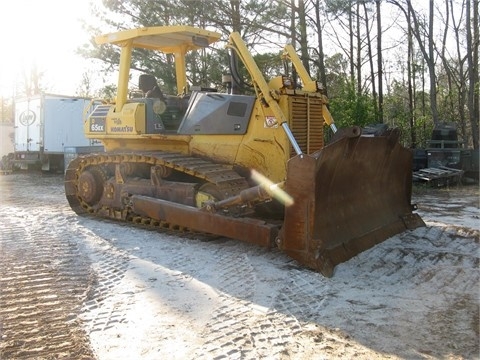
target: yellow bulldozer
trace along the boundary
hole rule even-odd
[[[231,65],[232,72],[224,78],[225,91],[188,84],[185,55],[220,40],[220,33],[188,26],[163,26],[127,30],[96,37],[97,44],[114,44],[121,48],[117,95],[115,101],[99,103],[85,120],[84,129],[87,137],[100,140],[106,152],[80,156],[70,162],[65,175],[66,197],[72,209],[79,215],[89,215],[169,229],[200,232],[236,239],[267,247],[277,247],[304,266],[331,277],[336,265],[400,232],[425,225],[411,203],[412,153],[399,144],[399,133],[395,129],[386,131],[380,136],[365,136],[359,127],[337,129],[327,107],[327,100],[319,83],[311,79],[291,45],[285,47],[282,57],[292,65],[301,80],[296,83],[285,73],[267,82],[239,34],[231,33],[226,46],[247,69],[253,95],[239,94],[234,85],[239,76]],[[129,96],[128,82],[131,75],[131,57],[133,48],[162,52],[174,56],[177,94],[164,94],[156,78],[149,74],[140,74],[137,82],[142,95]],[[324,133],[328,125],[335,133],[332,140],[324,145]]]

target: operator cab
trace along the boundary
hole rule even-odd
[[[247,129],[256,97],[235,94],[219,93],[214,89],[209,89],[192,87],[193,93],[183,96],[164,95],[160,89],[156,79],[153,75],[143,74],[139,78],[139,88],[144,94],[142,101],[146,103],[147,133],[176,133],[185,135],[202,134],[228,134],[232,135],[245,134]]]
[[[147,105],[147,131],[155,133],[162,132],[162,130],[171,131],[175,131],[177,130],[188,107],[189,96],[184,96],[164,95],[159,86],[156,77],[150,74],[141,74],[139,77],[139,88],[142,92],[145,99],[151,99],[146,101]],[[157,124],[160,120],[163,125],[163,128]],[[150,126],[153,122],[153,128]]]

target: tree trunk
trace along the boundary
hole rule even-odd
[[[353,87],[355,77],[354,54],[354,38],[353,23],[353,19],[352,4],[353,0],[350,0],[349,3],[348,14],[349,30],[350,48],[350,52],[349,56],[350,60],[350,73],[351,83]]]
[[[318,66],[320,74],[320,79],[325,90],[325,93],[328,97],[328,88],[326,76],[326,72],[324,60],[323,37],[323,31],[320,16],[320,0],[316,0],[314,6],[315,6],[316,20],[316,29],[318,45],[318,55],[319,59],[318,62]]]
[[[359,12],[360,8],[360,2],[357,1],[356,12],[356,22],[357,44],[357,49],[356,53],[357,61],[357,92],[358,96],[362,96],[362,81],[361,70],[362,66],[361,51],[361,47],[360,16]]]
[[[383,77],[382,44],[382,39],[381,6],[381,0],[376,0],[377,18],[377,57],[378,79],[378,123],[384,123],[383,114]]]
[[[300,47],[301,57],[302,63],[306,70],[309,75],[310,73],[309,57],[308,46],[307,33],[306,16],[305,11],[304,0],[298,0],[298,12],[300,31]]]
[[[296,28],[295,24],[296,24],[295,18],[296,20],[296,15],[295,15],[297,10],[295,4],[296,0],[291,0],[291,22],[290,26],[291,36],[291,45],[296,49],[296,42],[297,36],[296,32]],[[297,84],[298,78],[296,70],[294,66],[292,66],[292,79],[294,84]]]
[[[369,22],[367,7],[365,3],[363,3],[364,12],[365,16],[365,23],[367,39],[368,56],[369,60],[371,79],[372,93],[374,109],[375,122],[378,123],[378,116],[377,95],[375,81],[375,76],[373,59],[372,50],[372,45],[370,33]]]
[[[230,0],[230,4],[232,17],[232,28],[233,32],[237,32],[241,33],[241,23],[240,4],[240,0]]]
[[[457,72],[458,76],[456,83],[458,94],[457,104],[459,113],[459,120],[461,136],[462,140],[468,141],[466,121],[465,107],[467,92],[466,88],[467,84],[464,68],[464,60],[462,57],[460,47],[460,25],[455,22],[455,13],[453,7],[453,1],[450,0],[450,4],[452,11],[453,26],[456,42],[456,46],[458,66]],[[448,78],[448,82],[451,92],[453,87],[452,80],[454,76],[444,53],[445,49],[442,52],[442,60],[444,61],[444,65]],[[445,30],[443,43],[443,47],[445,48],[448,25],[448,16],[445,26]],[[448,4],[447,5],[447,15],[449,15]],[[452,99],[452,107],[454,102]]]
[[[439,121],[439,117],[437,104],[436,87],[436,73],[435,64],[434,41],[433,36],[434,4],[434,0],[429,0],[429,8],[428,31],[425,31],[427,36],[427,49],[425,45],[425,40],[422,36],[421,26],[410,0],[406,0],[407,6],[411,13],[411,19],[413,24],[409,22],[409,26],[412,28],[412,32],[417,41],[418,44],[428,68],[429,74],[430,102],[430,106],[432,114],[433,122],[436,125]],[[407,12],[401,4],[396,0],[387,0],[401,9],[404,13],[408,22],[408,16]]]
[[[412,31],[411,27],[408,27],[408,49],[407,72],[408,94],[409,99],[408,104],[409,111],[408,112],[410,129],[411,143],[411,148],[416,148],[416,138],[415,125],[414,112],[415,106],[414,99],[414,95],[412,83],[415,83],[415,79],[413,73],[412,68],[414,64],[414,51],[413,44]],[[408,9],[408,21],[410,24],[410,17],[411,13],[410,9]]]
[[[434,41],[433,37],[434,31],[433,32],[434,16],[434,0],[429,0],[429,15],[428,50],[428,65],[430,77],[430,98],[432,115],[434,124],[436,124],[440,121],[438,112],[436,90],[437,90],[436,81],[435,59],[434,48]],[[409,1],[409,5],[411,8],[411,4]]]
[[[474,149],[479,149],[479,119],[480,115],[479,104],[479,93],[480,89],[479,84],[479,25],[478,21],[479,13],[479,0],[468,0],[466,9],[467,25],[467,50],[468,72],[469,83],[468,96],[468,103],[469,115],[472,131],[472,140]],[[471,3],[473,3],[473,12],[472,14]]]

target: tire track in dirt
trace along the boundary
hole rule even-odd
[[[287,345],[300,330],[298,322],[294,317],[286,315],[270,308],[256,304],[253,300],[256,294],[256,286],[260,280],[255,269],[250,260],[248,254],[239,255],[239,251],[230,251],[223,249],[218,251],[214,256],[218,261],[218,269],[217,276],[221,279],[218,286],[220,306],[213,311],[212,316],[205,328],[202,335],[204,345],[196,352],[196,359],[232,359],[237,358],[246,359],[279,358]],[[243,247],[242,244],[234,247]]]
[[[317,339],[314,345],[319,349],[329,349],[329,355],[348,358],[361,355],[364,350],[350,346],[343,349],[339,344],[350,342],[364,343],[404,358],[416,358],[420,356],[447,357],[454,353],[465,359],[474,357],[479,347],[478,285],[480,279],[478,245],[478,230],[469,230],[467,235],[463,227],[433,225],[405,233],[351,259],[348,263],[339,265],[333,279],[326,279],[315,273],[299,269],[290,270],[287,285],[278,293],[274,305],[279,312],[296,318],[304,331],[310,333],[310,340],[316,333]],[[294,345],[297,339],[292,344],[294,351],[288,348],[289,353],[304,358],[309,352],[307,348]],[[343,323],[341,332],[334,331],[337,323]],[[357,273],[358,284],[350,278],[352,273]],[[410,333],[402,329],[416,329]],[[424,298],[433,299],[425,303]],[[451,283],[459,284],[452,288]]]
[[[90,281],[89,262],[82,256],[78,243],[65,233],[54,234],[38,220],[38,216],[30,216],[29,211],[35,212],[34,206],[43,206],[30,200],[30,209],[1,206],[0,214],[2,222],[0,229],[0,255],[3,263],[0,269],[0,358],[5,359],[30,358],[40,359],[49,358],[63,358],[89,359],[93,358],[86,335],[81,326],[78,315]],[[50,218],[46,222],[55,221],[47,209],[46,213]]]
[[[129,303],[109,301],[109,297],[124,277],[129,265],[129,255],[123,251],[113,247],[105,240],[97,237],[91,234],[87,234],[86,236],[89,247],[88,251],[90,260],[92,261],[92,270],[94,279],[88,292],[82,311],[81,317],[88,334],[95,332],[100,332],[116,326],[116,324],[121,323],[126,321],[126,314],[128,311]]]

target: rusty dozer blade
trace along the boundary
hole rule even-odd
[[[426,225],[419,215],[411,212],[416,208],[411,203],[412,173],[412,153],[398,143],[399,134],[397,130],[390,131],[386,136],[374,137],[360,136],[361,130],[357,127],[346,129],[341,137],[321,150],[310,155],[302,154],[290,159],[287,166],[286,192],[295,199],[295,203],[285,209],[284,225],[279,235],[278,246],[290,256],[301,263],[330,277],[335,266],[400,232]]]

